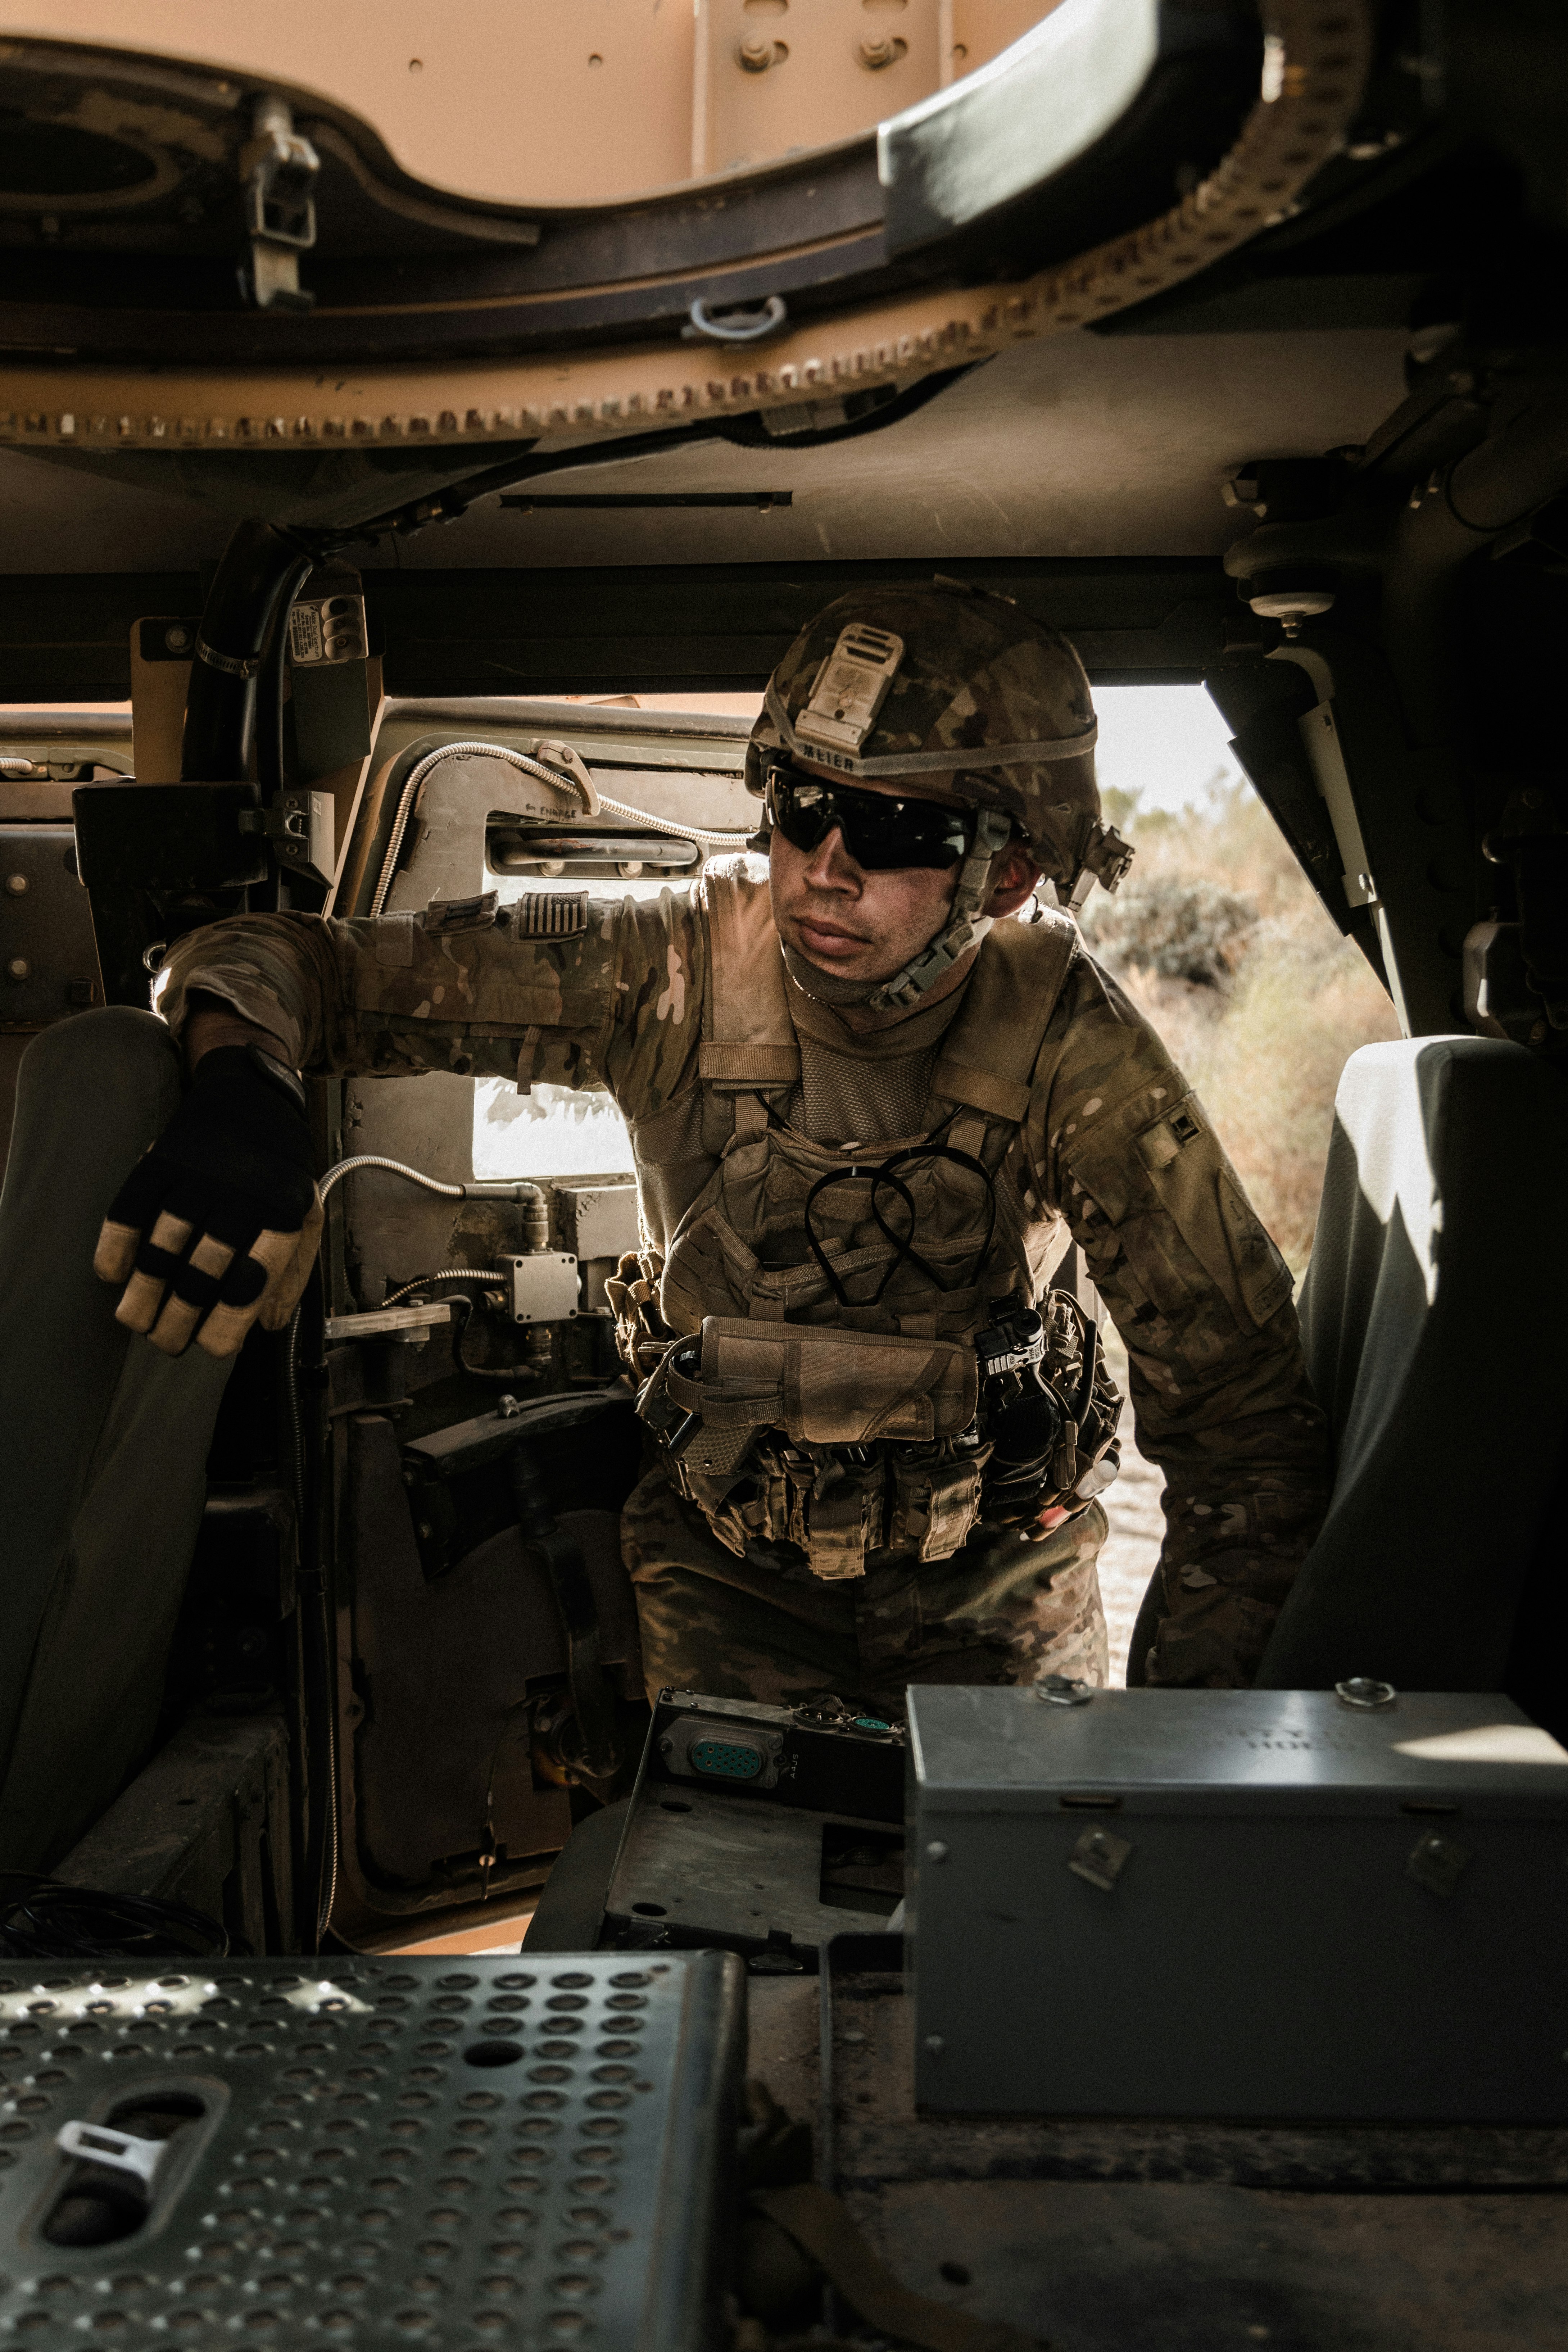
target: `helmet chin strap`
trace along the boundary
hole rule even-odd
[[[867,999],[868,1009],[876,1013],[911,1007],[989,932],[994,919],[980,913],[988,892],[994,862],[1012,836],[1013,820],[1004,810],[979,809],[973,839],[962,866],[948,923],[901,971],[875,989]]]
[[[878,984],[872,982],[854,981],[833,974],[816,965],[785,941],[783,949],[784,963],[791,978],[808,996],[833,1008],[868,1006]]]

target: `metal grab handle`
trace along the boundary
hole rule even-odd
[[[771,295],[761,310],[733,310],[721,319],[711,314],[703,297],[693,300],[689,310],[689,325],[681,331],[683,341],[708,339],[722,343],[741,344],[755,342],[777,331],[787,320],[787,307],[782,296]]]

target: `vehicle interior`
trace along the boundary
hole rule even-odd
[[[1479,1759],[1471,1845],[1498,1817],[1512,1866],[1479,1895],[1501,1941],[1399,1947],[1400,1982],[1454,2060],[1447,2089],[1379,2090],[1380,2044],[1344,2095],[1241,2088],[953,2098],[940,2078],[937,1758],[982,1729],[648,1701],[617,1522],[645,1444],[605,1289],[639,1245],[625,1124],[605,1095],[476,1077],[457,1054],[417,1077],[310,1078],[326,1221],[319,1268],[288,1330],[247,1339],[221,1410],[156,1738],[53,1878],[75,1890],[185,1906],[220,1923],[233,2000],[338,2031],[348,2011],[470,2005],[477,1986],[684,1985],[625,2262],[668,2242],[683,2200],[683,2270],[612,2303],[510,2302],[495,2284],[335,2329],[255,2281],[283,2221],[258,2189],[208,2305],[226,2342],[230,2314],[271,2310],[275,2342],[693,2345],[751,2352],[808,2340],[994,2351],[1135,2344],[1368,2347],[1548,2343],[1562,2322],[1567,788],[1560,710],[1568,625],[1568,25],[1548,0],[584,0],[245,11],[228,0],[0,8],[0,1129],[34,1037],[101,1004],[145,1005],[174,940],[228,914],[420,915],[496,898],[650,896],[734,859],[764,869],[742,775],[752,720],[772,667],[807,621],[857,584],[957,578],[1065,633],[1097,688],[1204,690],[1237,761],[1336,929],[1393,1007],[1342,1085],[1303,1310],[1310,1368],[1334,1431],[1334,1496],[1247,1702],[1250,1739],[1305,1693],[1361,1736],[1349,1688],[1451,1696],[1410,1752]],[[39,2322],[40,2341],[89,2308],[36,2279],[107,2277],[105,2246],[147,2276],[109,2306],[121,2342],[168,2341],[149,2213],[202,2178],[216,2108],[175,2085],[128,2227],[62,2237],[32,2173],[1,2326]],[[12,2117],[39,2050],[27,2000],[78,2002],[110,1963],[0,1969]],[[951,1963],[1005,2042],[1012,1996],[985,1991],[1008,1864],[999,1846]],[[1249,1914],[1223,1867],[1213,1931],[1266,1963],[1286,1913]],[[48,2143],[56,2216],[132,2177]],[[1537,2014],[1550,2047],[1463,2056],[1478,2011]],[[1115,2032],[1161,2040],[1157,1920]],[[325,2191],[326,2237],[366,2193],[352,2147]],[[540,748],[563,747],[595,790],[540,792]],[[1068,1864],[1109,1891],[1121,1840]],[[770,1758],[801,1759],[788,1803],[766,1803]],[[1037,1943],[1023,2007],[1048,2000],[1053,1946]],[[287,2037],[268,2043],[256,2097],[282,2082]]]

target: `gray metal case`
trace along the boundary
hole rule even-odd
[[[1412,1694],[1369,1713],[1325,1693],[1121,1690],[1056,1705],[1041,1686],[910,1689],[910,1939],[916,2012],[916,2103],[935,2113],[1542,2123],[1568,2118],[1568,1753],[1497,1696]]]

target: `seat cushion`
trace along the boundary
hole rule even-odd
[[[1333,1429],[1338,1462],[1331,1509],[1280,1617],[1258,1679],[1261,1687],[1321,1687],[1359,1674],[1412,1689],[1484,1690],[1502,1687],[1521,1591],[1553,1480],[1568,1411],[1568,1095],[1563,1077],[1514,1044],[1458,1035],[1369,1045],[1350,1057],[1340,1084],[1317,1237],[1300,1303],[1310,1374]]]

